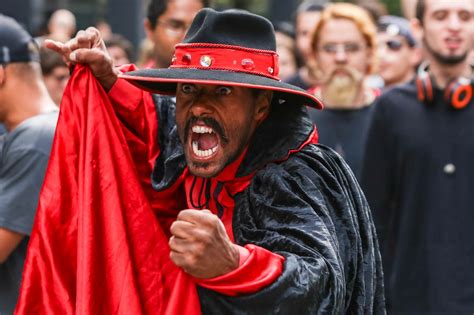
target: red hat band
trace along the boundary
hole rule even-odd
[[[237,46],[219,44],[203,43],[195,43],[191,44],[177,44],[170,68],[189,68],[207,70],[220,70],[241,72],[268,77],[275,80],[280,81],[279,77],[278,56],[275,51],[254,49]]]

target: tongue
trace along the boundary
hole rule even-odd
[[[218,139],[216,135],[217,134],[212,133],[210,134],[201,134],[198,139],[198,145],[200,150],[206,150],[210,149],[214,147],[218,144]]]

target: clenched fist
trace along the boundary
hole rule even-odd
[[[182,210],[178,215],[177,219],[171,226],[170,231],[172,235],[169,241],[171,251],[170,256],[171,260],[179,267],[189,274],[197,278],[211,278],[225,274],[237,268],[239,263],[239,253],[230,240],[226,232],[222,221],[208,210]]]

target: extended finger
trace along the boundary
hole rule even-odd
[[[48,39],[47,38],[44,42],[44,46],[47,48],[52,50],[60,54],[62,54],[65,45],[62,43],[61,42]]]

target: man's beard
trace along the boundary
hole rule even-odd
[[[324,83],[324,100],[332,105],[340,106],[345,108],[353,106],[360,90],[360,84],[363,78],[363,74],[357,70],[351,67],[338,67],[328,76]],[[339,71],[344,71],[346,75],[337,74],[335,73]]]
[[[446,65],[455,65],[464,62],[467,58],[469,50],[464,53],[460,55],[443,55],[434,50],[430,45],[426,39],[427,38],[423,38],[423,44],[426,49],[434,58],[438,63]]]

